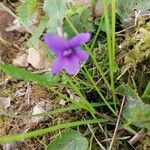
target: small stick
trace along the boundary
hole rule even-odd
[[[144,137],[144,133],[143,130],[141,130],[133,136],[128,142],[131,146],[132,145],[136,143],[138,141]]]
[[[104,147],[98,140],[94,134],[89,124],[87,124],[90,131],[91,131],[92,135],[102,150],[106,150]]]
[[[119,114],[118,113],[118,117],[116,125],[112,139],[108,150],[111,150],[115,139],[115,137],[117,133],[117,131],[119,124],[121,116],[121,115],[125,101],[125,97],[124,95],[122,102]]]

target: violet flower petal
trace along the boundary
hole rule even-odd
[[[89,33],[81,33],[77,35],[68,41],[69,43],[69,47],[72,47],[70,48],[74,47],[78,47],[83,44],[89,41],[91,37],[91,34]]]
[[[77,56],[73,55],[72,55],[68,57],[66,57],[63,59],[64,63],[63,65],[63,69],[65,69],[65,70],[69,75],[73,75],[78,73],[79,71],[79,66],[80,68],[79,61],[79,60]]]
[[[55,74],[59,74],[63,68],[63,62],[62,64],[63,59],[61,57],[57,57],[53,60],[52,65],[52,73]]]
[[[52,52],[58,56],[61,56],[62,55],[64,50],[67,49],[68,45],[68,42],[64,39],[58,36],[49,34],[45,34],[43,38],[44,38],[44,41],[47,47],[48,48],[52,50]]]
[[[87,60],[89,56],[87,52],[79,48],[75,50],[75,53],[78,58],[80,62],[83,62]]]

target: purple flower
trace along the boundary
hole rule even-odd
[[[59,74],[63,69],[70,75],[74,75],[78,73],[79,72],[80,64],[88,59],[88,54],[80,48],[81,45],[89,41],[91,36],[90,33],[81,33],[71,38],[73,39],[65,40],[64,38],[54,35],[48,34],[44,35],[44,41],[46,45],[56,56],[52,64],[52,73],[55,74]]]

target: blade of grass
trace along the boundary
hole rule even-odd
[[[92,50],[93,49],[96,42],[99,34],[101,30],[101,25],[103,21],[104,17],[102,14],[101,20],[99,24],[99,26],[97,30],[92,43],[90,49],[91,52]]]
[[[54,89],[50,88],[50,90],[54,92],[54,93],[58,95],[62,98],[67,100],[68,101],[72,102],[74,104],[78,107],[86,110],[93,114],[97,113],[96,112],[94,108],[92,110],[91,107],[90,108],[86,106],[88,105],[86,103],[82,103],[82,106],[81,103],[77,102],[79,101],[75,99],[72,99],[61,93]]]
[[[89,107],[89,110],[91,114],[94,119],[97,119],[94,113],[93,114],[93,109],[94,109],[91,104],[87,101],[85,97],[80,90],[80,88],[76,85],[78,84],[74,84],[66,74],[64,74],[68,81],[72,87],[72,89],[74,89],[76,93],[80,96],[81,100],[84,100],[83,101],[87,106],[87,110]],[[103,132],[104,132],[104,129],[103,129],[101,124],[99,124],[100,127]],[[81,102],[82,105],[82,101]]]
[[[64,108],[60,108],[52,111],[45,112],[40,114],[32,115],[24,115],[26,114],[22,115],[24,114],[20,115],[16,115],[14,112],[14,114],[9,112],[8,114],[8,112],[4,112],[4,111],[0,109],[0,113],[1,111],[0,115],[2,115],[8,117],[16,118],[21,119],[31,119],[33,117],[43,116],[52,115],[56,115],[60,113],[63,113],[68,112],[73,110],[77,110],[82,109],[77,106],[73,104],[70,106],[68,106]],[[107,105],[104,103],[92,103],[90,104],[94,107],[102,107]],[[113,105],[113,103],[111,103],[109,104]]]
[[[1,136],[0,139],[0,143],[5,143],[19,141],[23,139],[36,137],[45,134],[61,129],[73,127],[83,125],[89,124],[93,124],[101,122],[105,122],[108,120],[98,119],[94,119],[90,120],[84,120],[73,122],[72,122],[61,124],[54,126],[43,129],[38,129],[40,130],[33,131],[26,133],[17,134],[13,135]]]
[[[115,34],[116,28],[116,0],[112,0],[111,7],[112,5],[112,61],[113,65],[112,76],[112,82],[111,80],[112,84],[112,92],[115,109],[116,109],[116,100],[115,93],[114,78],[114,73],[115,67],[114,69],[115,65],[115,58],[116,44],[116,32]]]
[[[107,39],[107,43],[109,58],[109,68],[110,72],[111,86],[111,90],[113,98],[114,105],[115,107],[115,111],[116,109],[116,101],[115,94],[114,79],[114,63],[115,55],[114,57],[115,51],[114,53],[115,49],[115,43],[112,44],[112,42],[115,42],[115,18],[114,18],[115,16],[113,11],[115,11],[115,4],[111,4],[113,5],[112,8],[113,6],[112,15],[113,19],[112,23],[113,21],[112,29],[113,33],[112,31],[113,41],[111,39],[110,27],[110,23],[108,15],[108,5],[106,0],[103,0],[104,11],[104,15],[106,28]],[[113,48],[112,46],[113,44]]]
[[[88,108],[87,106],[87,101],[86,103],[82,103],[82,105],[76,100],[72,100],[74,99],[69,98],[65,95],[61,93],[55,88],[53,87],[56,85],[57,88],[59,85],[59,83],[56,84],[56,83],[54,84],[50,82],[46,78],[41,75],[38,75],[31,72],[27,71],[23,69],[18,68],[11,65],[0,64],[0,69],[1,69],[9,75],[18,79],[22,79],[23,80],[35,82],[46,87],[50,90],[54,92],[56,94],[60,96],[60,97],[65,99],[75,104],[80,108],[82,108],[92,113],[93,115],[96,111],[95,112],[94,108],[90,107],[90,104]]]
[[[106,78],[104,73],[101,68],[98,64],[98,63],[92,53],[89,47],[85,44],[85,47],[89,54],[93,60],[102,77],[105,83],[111,91],[112,88]],[[105,98],[102,94],[97,86],[97,84],[95,87],[94,79],[92,83],[94,83],[95,88],[96,87],[96,91],[97,89],[101,97],[104,101],[105,103],[106,101],[106,104],[113,113],[114,114],[116,115],[116,113],[113,109],[109,104]],[[78,34],[78,32],[70,20],[66,17],[66,19],[69,24],[75,33]],[[88,70],[87,73],[89,74]],[[85,65],[84,68],[86,68]]]
[[[88,72],[86,68],[84,68],[87,74],[89,79],[95,88],[96,92],[97,91],[99,95],[108,107],[114,115],[117,115],[115,111],[107,101],[97,86],[89,72]]]

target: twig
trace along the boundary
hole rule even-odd
[[[124,136],[126,137],[115,138],[115,140],[126,140],[132,137],[130,136]],[[108,138],[101,141],[102,142],[107,142],[112,140],[112,138]]]
[[[30,101],[31,91],[31,87],[29,82],[27,82],[27,88],[25,98],[26,96],[28,105],[30,105]]]
[[[118,117],[116,125],[112,139],[108,150],[111,150],[115,139],[115,137],[117,133],[117,131],[119,124],[121,116],[121,115],[123,108],[125,100],[125,96],[124,95],[122,102],[119,114],[118,113]]]
[[[145,131],[141,130],[133,136],[128,142],[131,146],[132,145],[136,143],[138,141],[144,137],[144,132]]]
[[[102,150],[106,150],[104,147],[98,140],[94,134],[89,124],[87,124],[88,127],[92,134],[92,135]]]

